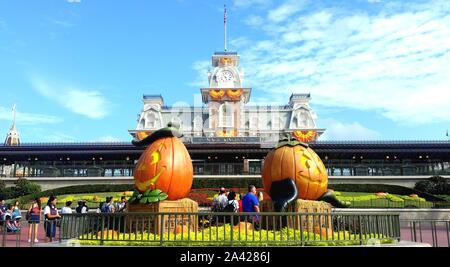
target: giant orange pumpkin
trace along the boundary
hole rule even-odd
[[[269,152],[265,159],[264,163],[262,176],[265,192],[270,193],[270,189],[272,182],[290,178],[294,180],[298,191],[298,198],[308,200],[316,200],[323,196],[327,191],[328,177],[326,169],[322,161],[319,157],[308,145],[295,140],[281,140],[276,148]]]
[[[193,182],[193,169],[191,159],[187,150],[183,143],[177,137],[182,137],[178,130],[169,124],[169,127],[161,129],[155,132],[142,141],[133,143],[137,145],[148,145],[136,164],[134,172],[135,187],[139,192],[143,193],[149,189],[158,189],[167,194],[169,200],[175,200],[187,197]]]

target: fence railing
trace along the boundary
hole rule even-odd
[[[65,215],[61,220],[61,239],[78,239],[89,245],[140,245],[144,242],[151,246],[201,245],[214,246],[269,246],[273,245],[292,246],[325,245],[362,245],[376,239],[391,242],[400,238],[399,215],[394,213],[365,214],[343,213],[257,213],[194,213],[114,213],[110,214],[75,214]]]
[[[435,247],[450,247],[450,220],[423,220],[401,220],[401,226],[402,230],[401,233],[402,240],[409,240],[415,242],[427,243]]]

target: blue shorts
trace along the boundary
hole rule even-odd
[[[40,221],[40,215],[38,214],[31,214],[28,221],[30,224],[35,223],[39,223]]]

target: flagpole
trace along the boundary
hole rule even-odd
[[[226,26],[227,14],[226,5],[224,5],[224,50],[226,53],[227,49],[227,30]]]

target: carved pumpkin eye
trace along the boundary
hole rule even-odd
[[[161,155],[159,151],[153,151],[151,155],[152,156],[152,160],[151,164],[153,165],[157,163],[161,160]]]

